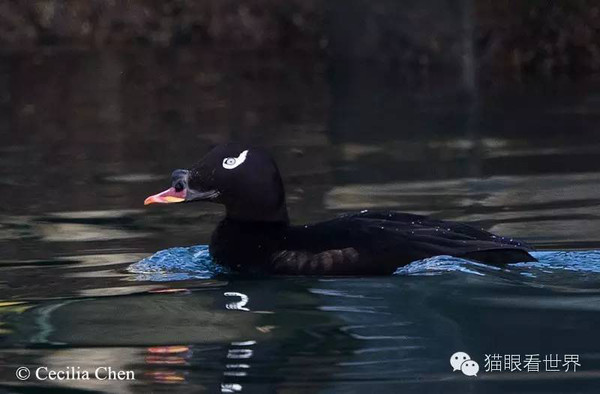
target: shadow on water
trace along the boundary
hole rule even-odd
[[[0,100],[0,251],[0,380],[4,389],[20,392],[39,387],[110,392],[187,391],[257,392],[262,391],[328,392],[377,391],[510,392],[530,390],[563,393],[576,385],[579,392],[596,392],[600,349],[597,344],[600,226],[598,218],[600,166],[596,81],[586,81],[585,87],[563,81],[477,88],[479,103],[475,108],[463,82],[442,77],[407,80],[368,63],[333,69],[321,61],[270,56],[201,54],[184,49],[176,51],[103,52],[94,54],[73,52],[4,56],[0,70],[0,85],[6,93]],[[324,219],[345,211],[366,208],[402,210],[467,222],[538,245],[540,262],[497,269],[442,256],[412,264],[385,278],[244,278],[228,273],[211,263],[205,246],[222,213],[218,206],[195,205],[141,208],[145,196],[164,188],[172,169],[191,165],[214,143],[229,140],[250,141],[273,151],[285,177],[291,217],[298,223]],[[579,354],[581,367],[577,372],[484,372],[485,354]],[[135,372],[136,381],[17,381],[14,372],[18,366],[79,367],[81,373],[103,365]],[[482,368],[476,379],[452,371],[447,360],[455,351],[467,351]]]

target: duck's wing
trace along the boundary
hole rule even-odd
[[[491,233],[481,228],[477,228],[471,225],[459,222],[439,220],[425,216],[407,213],[393,212],[363,211],[363,212],[340,217],[340,219],[348,218],[357,219],[365,219],[382,220],[390,223],[390,225],[396,224],[412,232],[414,231],[419,235],[429,235],[443,239],[472,240],[492,242],[495,245],[512,246],[529,251],[534,250],[534,247],[524,242],[517,239],[501,236]]]
[[[332,220],[311,225],[294,227],[290,230],[284,248],[272,256],[274,272],[291,274],[352,275],[385,274],[393,273],[395,269],[414,261],[438,255],[449,255],[498,265],[510,263],[536,260],[528,253],[531,247],[517,240],[501,237],[488,232],[462,223],[441,221],[418,215],[391,212],[364,212],[359,214],[343,216]]]

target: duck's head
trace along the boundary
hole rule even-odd
[[[173,172],[171,178],[171,187],[163,192],[150,196],[144,201],[145,205],[156,203],[174,203],[198,201],[205,201],[223,204],[226,208],[227,217],[231,219],[253,221],[288,222],[288,218],[283,185],[279,171],[272,157],[264,150],[236,144],[227,144],[215,147],[199,163],[188,169],[178,169]]]

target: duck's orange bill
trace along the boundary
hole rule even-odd
[[[174,188],[170,188],[157,194],[147,197],[144,202],[144,205],[147,205],[155,203],[164,203],[162,204],[171,203],[177,203],[185,201],[186,194],[186,190],[184,189],[178,192]]]

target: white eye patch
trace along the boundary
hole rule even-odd
[[[230,170],[235,168],[242,164],[246,159],[246,155],[247,157],[248,150],[244,150],[238,157],[232,157],[226,158],[224,159],[222,164],[223,168]]]

